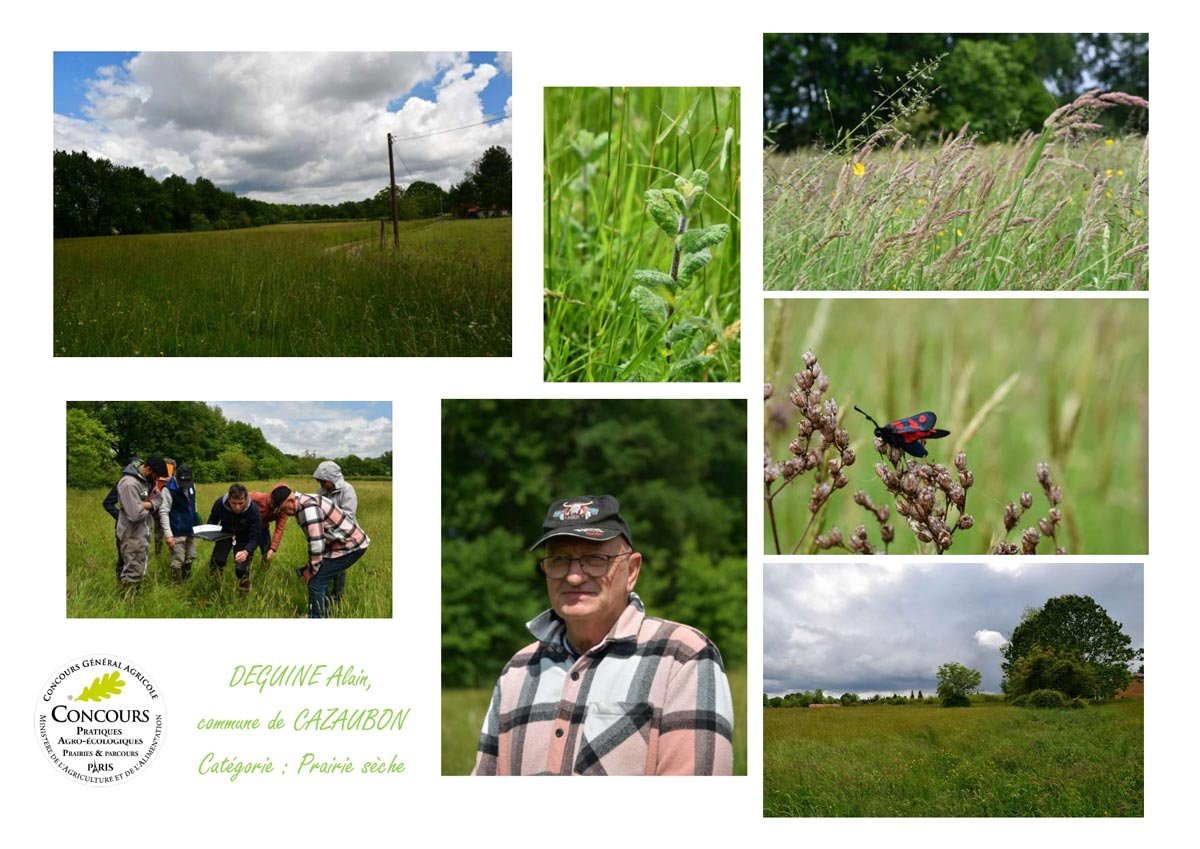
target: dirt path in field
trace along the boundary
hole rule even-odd
[[[378,237],[373,237],[342,244],[334,245],[323,250],[327,253],[346,251],[352,254],[360,254],[364,248],[378,243]],[[403,247],[404,236],[421,231],[445,222],[448,219],[436,219],[430,223],[401,232],[401,243]],[[385,239],[390,240],[392,234],[388,233]]]

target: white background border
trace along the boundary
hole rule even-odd
[[[968,4],[659,3],[393,3],[82,3],[10,7],[4,38],[9,114],[3,135],[8,195],[1,204],[7,245],[4,346],[7,554],[5,752],[1,763],[11,833],[65,840],[112,816],[125,845],[208,842],[385,840],[514,846],[559,841],[572,845],[745,843],[747,839],[815,842],[963,840],[979,846],[1009,846],[1017,839],[1117,842],[1168,834],[1183,823],[1193,784],[1195,675],[1188,651],[1193,614],[1195,554],[1184,546],[1194,528],[1192,442],[1195,421],[1193,223],[1196,219],[1194,33],[1181,16],[1113,2]],[[757,464],[761,426],[761,175],[754,136],[761,125],[761,36],[764,31],[1147,31],[1151,32],[1155,137],[1151,298],[1151,550],[1146,569],[1147,645],[1153,682],[1147,706],[1147,819],[1137,821],[761,820],[761,728],[756,691],[761,681],[761,479]],[[52,360],[51,132],[52,51],[97,49],[393,50],[510,49],[514,52],[514,358],[510,360],[363,360],[315,364],[337,393],[316,400],[373,399],[395,401],[394,620],[373,622],[64,620],[63,405],[66,399],[189,397],[192,385],[219,385],[233,363],[217,360]],[[737,720],[749,743],[749,777],[717,780],[491,781],[439,777],[439,430],[441,397],[727,397],[748,398],[749,715]],[[541,102],[543,85],[740,85],[743,97],[743,384],[739,386],[541,385]],[[221,686],[235,662],[297,662],[303,659],[366,664],[377,684],[371,695],[414,707],[410,726],[401,738],[410,773],[401,779],[227,781],[195,775],[195,752],[207,744],[187,728],[189,718],[244,710],[251,703]],[[37,689],[58,663],[92,650],[135,656],[152,671],[172,709],[170,730],[148,780],[110,788],[73,788],[48,769],[27,729]],[[262,382],[264,400],[294,399],[288,380]],[[238,364],[266,375],[301,363],[265,360]]]

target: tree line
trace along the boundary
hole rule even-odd
[[[220,188],[201,175],[193,183],[175,174],[160,181],[137,167],[116,165],[104,158],[93,158],[85,151],[53,151],[54,238],[67,237],[240,229],[282,223],[338,219],[383,219],[391,217],[391,186],[384,186],[374,196],[357,201],[350,200],[335,204],[281,204],[251,199]],[[402,220],[432,218],[448,213],[462,218],[482,209],[511,211],[511,155],[502,147],[489,147],[448,192],[432,182],[416,181],[403,188],[397,186],[397,215]]]
[[[199,402],[118,401],[114,402],[67,402],[67,486],[89,488],[112,485],[128,461],[156,454],[190,464],[199,483],[309,476],[323,460],[334,459],[348,478],[392,477],[392,451],[388,451],[375,458],[319,456],[313,453],[287,454],[268,442],[259,428],[244,422],[227,419],[219,408]]]
[[[442,683],[448,687],[490,687],[506,660],[532,639],[524,624],[549,606],[545,580],[536,567],[537,554],[525,549],[537,536],[551,499],[590,494],[616,495],[643,562],[636,590],[650,615],[688,624],[704,632],[718,647],[727,666],[737,668],[746,663],[746,405],[738,400],[572,400],[446,400],[442,408]]]
[[[956,662],[943,663],[937,672],[937,695],[927,697],[921,692],[864,698],[850,691],[838,697],[826,696],[821,689],[771,696],[763,693],[763,707],[807,707],[812,704],[839,704],[846,707],[862,704],[939,704],[949,707],[969,706],[972,697],[985,701],[1007,700],[1016,706],[1055,707],[1081,707],[1084,701],[1112,698],[1131,684],[1134,662],[1141,673],[1144,650],[1132,648],[1132,641],[1120,625],[1090,596],[1066,595],[1049,599],[1042,607],[1028,608],[1002,649],[1003,694],[976,694],[982,674]]]
[[[866,34],[765,34],[764,39],[764,134],[784,151],[812,144],[831,145],[856,127],[860,136],[875,129],[859,125],[889,94],[903,86],[906,90],[899,103],[924,103],[900,121],[901,128],[919,140],[957,131],[964,123],[988,141],[1005,141],[1027,130],[1038,131],[1051,111],[1091,88],[1100,87],[1148,98],[1149,39],[1145,33],[983,34],[870,33]],[[1141,112],[1114,108],[1098,118],[1113,131],[1145,117]]]

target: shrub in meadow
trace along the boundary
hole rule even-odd
[[[1021,706],[1040,708],[1062,708],[1068,705],[1069,699],[1061,691],[1050,689],[1039,689],[1028,694],[1025,701]]]

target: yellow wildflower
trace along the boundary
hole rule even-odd
[[[923,198],[919,198],[917,201],[917,205],[922,206],[923,206],[927,205],[927,201]]]
[[[898,206],[896,206],[894,211],[896,214],[900,214],[902,212],[902,208]]]
[[[960,228],[956,228],[956,233],[957,237],[961,238],[964,234],[962,229]]]
[[[1135,217],[1142,217],[1143,214],[1141,210],[1134,210],[1134,213]]]
[[[1106,147],[1110,147],[1114,145],[1114,139],[1110,138],[1106,138],[1104,143]]]
[[[1110,177],[1112,177],[1114,173],[1113,169],[1109,168],[1110,169],[1106,169],[1106,177],[1112,178]]]
[[[945,236],[945,231],[943,230],[939,230],[936,236],[940,238]]]
[[[853,170],[854,176],[858,177],[862,177],[865,173],[865,165],[861,162],[855,162],[853,165]]]
[[[1106,198],[1111,199],[1114,197],[1113,193],[1111,190],[1107,190],[1106,193]]]
[[[1124,173],[1123,169],[1118,169],[1116,173],[1117,173],[1117,176],[1122,177],[1126,176],[1125,175],[1125,171]]]

